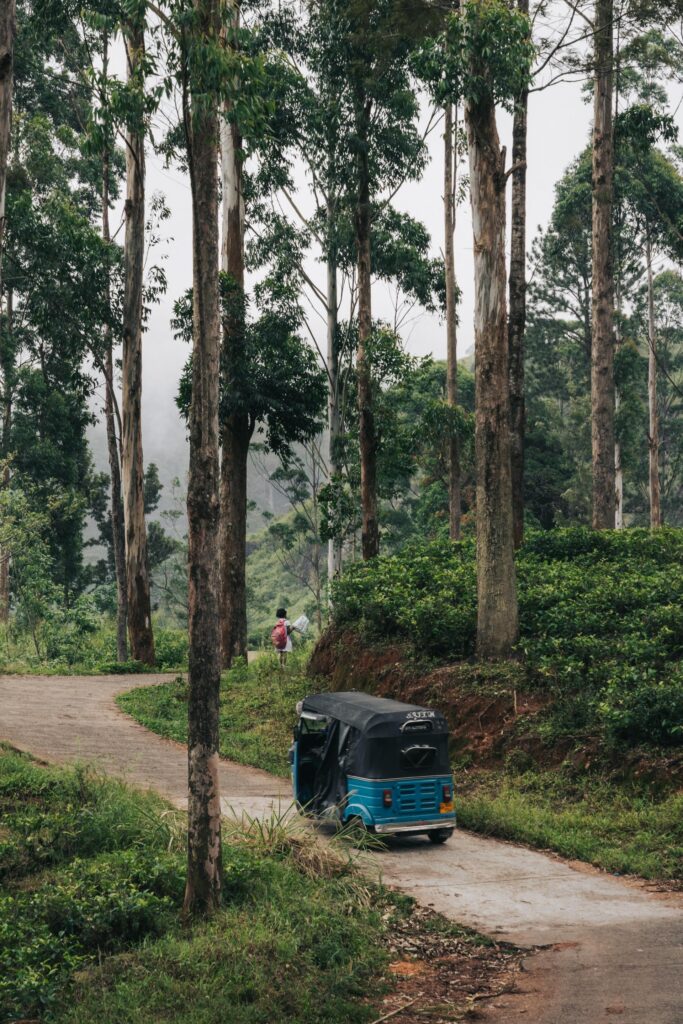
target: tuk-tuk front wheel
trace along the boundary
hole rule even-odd
[[[429,840],[434,844],[443,844],[451,837],[453,830],[446,828],[430,830],[428,833]]]

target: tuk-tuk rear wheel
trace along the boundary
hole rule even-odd
[[[347,819],[344,824],[348,828],[352,831],[356,831],[359,835],[369,835],[374,834],[375,830],[373,826],[368,826],[364,820],[360,815],[354,815]]]
[[[446,828],[431,830],[428,833],[429,840],[434,844],[443,844],[451,837],[453,830]]]

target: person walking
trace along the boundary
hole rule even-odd
[[[276,624],[271,633],[271,639],[275,650],[279,653],[280,667],[284,668],[287,656],[293,649],[291,634],[294,628],[287,618],[287,612],[285,608],[278,608],[276,612]]]

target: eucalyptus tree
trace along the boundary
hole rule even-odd
[[[144,469],[142,439],[142,334],[145,240],[145,80],[149,66],[145,51],[146,0],[134,0],[126,6],[123,28],[126,55],[128,107],[126,115],[126,179],[122,348],[122,442],[121,459],[125,533],[128,629],[132,657],[151,666],[155,660],[151,610],[148,555],[144,507]]]
[[[356,353],[359,298],[357,226],[356,122],[350,86],[350,60],[354,52],[348,38],[358,11],[352,6],[348,12],[338,4],[309,4],[300,18],[288,7],[279,9],[263,29],[275,45],[286,52],[287,65],[279,77],[288,82],[278,102],[277,144],[283,154],[275,166],[272,130],[258,158],[267,168],[267,194],[263,193],[264,173],[258,171],[263,200],[253,204],[248,221],[256,228],[249,244],[252,266],[259,268],[274,257],[281,267],[296,264],[298,280],[293,298],[328,376],[328,434],[325,458],[326,478],[325,491],[331,523],[342,520],[331,508],[336,496],[343,505],[348,497],[348,434],[351,392],[347,385]],[[416,167],[400,156],[408,147],[421,159],[424,150],[413,123],[402,114],[392,120],[380,103],[380,115],[373,117],[372,160],[373,179],[370,268],[372,281],[386,280],[396,292],[395,329],[416,303],[432,310],[443,303],[442,265],[429,257],[430,237],[418,221],[395,210],[390,202],[402,181],[416,173]],[[343,536],[334,530],[328,533],[328,580],[341,571]],[[324,283],[317,284],[304,261],[315,252],[325,265]],[[297,191],[291,163],[295,157],[305,169],[308,189],[304,198]],[[315,317],[321,314],[325,322],[325,343],[319,341]],[[408,46],[410,34],[403,24],[400,35]],[[396,5],[391,17],[400,17],[402,5]],[[379,18],[388,18],[386,7]]]
[[[505,169],[505,152],[501,149],[496,122],[496,103],[509,104],[527,84],[533,52],[529,39],[528,18],[497,1],[487,3],[472,0],[447,22],[447,71],[456,95],[464,104],[468,139],[475,273],[475,346],[476,402],[475,453],[477,480],[477,572],[478,580],[477,651],[481,658],[508,656],[517,637],[518,619],[514,561],[510,436],[510,418],[505,249],[505,187],[510,171]]]
[[[521,545],[524,533],[524,445],[525,423],[524,358],[524,339],[526,324],[526,263],[527,259],[526,236],[526,207],[528,84],[524,84],[519,94],[515,98],[512,132],[512,157],[511,226],[509,270],[509,300],[508,333],[511,434],[511,475],[514,543],[516,548]],[[517,0],[518,11],[526,18],[529,14],[529,0]]]
[[[2,314],[2,267],[4,255],[4,239],[6,208],[6,180],[10,138],[13,80],[13,62],[14,40],[16,32],[16,7],[15,0],[3,0],[0,10],[0,314]],[[0,549],[0,622],[6,622],[9,616],[9,554]],[[8,455],[7,447],[9,426],[8,422],[10,406],[9,389],[11,373],[7,374],[7,368],[3,366],[4,389],[7,393],[5,397],[5,414],[2,430],[3,437],[2,448],[4,457]],[[7,485],[9,481],[9,465],[5,464],[2,471],[3,478],[2,484]]]
[[[458,291],[456,279],[454,244],[457,192],[457,175],[460,157],[460,148],[458,144],[458,106],[454,101],[445,50],[446,38],[443,34],[435,40],[431,40],[420,47],[414,61],[419,76],[427,85],[437,107],[443,110],[444,138],[444,265],[447,377],[447,402],[451,410],[456,409],[458,386],[457,337],[457,305]],[[460,447],[457,431],[452,430],[449,442],[449,532],[452,540],[460,539],[461,501],[461,486]]]
[[[294,182],[290,167],[278,183],[283,200],[299,223],[299,264],[312,301],[321,306],[325,321],[325,346],[319,353],[325,366],[328,380],[327,420],[328,440],[326,458],[327,488],[339,490],[344,470],[342,452],[344,413],[343,369],[340,362],[342,345],[339,322],[340,304],[340,223],[343,216],[348,221],[347,170],[350,160],[348,133],[344,130],[343,71],[332,57],[324,7],[308,4],[297,17],[291,9],[280,9],[270,26],[274,43],[283,47],[293,72],[289,80],[288,105],[291,110],[289,146],[303,162],[311,187],[308,195],[313,199],[313,211],[304,210],[294,197]],[[320,289],[303,269],[303,249],[312,243],[318,246],[325,264],[325,286]],[[338,536],[330,536],[328,541],[327,574],[330,581],[342,570],[342,543]]]
[[[105,381],[105,414],[111,493],[111,524],[117,596],[117,657],[119,661],[127,661],[128,599],[124,513],[122,497],[121,469],[116,416],[117,408],[114,384],[113,333],[110,325],[106,325],[104,341],[105,353],[104,371]],[[112,140],[106,118],[107,96],[108,49],[108,33],[105,27],[102,45],[102,74],[103,78],[102,103],[105,113],[102,152],[102,236],[105,243],[110,243],[111,235],[109,222],[110,178]],[[111,282],[107,280],[107,298],[111,301]]]
[[[661,494],[659,461],[660,429],[657,396],[658,373],[653,261],[655,253],[680,261],[683,257],[683,178],[677,165],[654,146],[657,140],[673,142],[677,135],[672,119],[667,115],[659,114],[649,106],[638,104],[628,109],[617,123],[617,137],[619,141],[619,160],[616,179],[618,198],[632,224],[645,256],[647,312],[648,391],[649,426],[648,431],[648,489],[651,527],[656,528],[661,525]]]
[[[95,484],[85,433],[92,419],[88,404],[95,384],[86,364],[92,338],[101,336],[103,325],[109,321],[104,285],[107,255],[93,223],[99,209],[100,165],[87,151],[84,129],[91,117],[92,94],[80,71],[89,63],[79,21],[71,8],[55,3],[46,8],[20,2],[17,9],[11,154],[7,178],[2,295],[6,310],[0,334],[0,360],[3,379],[2,410],[4,450],[11,455],[16,483],[41,502],[50,519],[51,570],[66,607],[74,602],[88,581],[83,564],[83,528]]]
[[[0,9],[0,251],[2,245],[5,217],[6,178],[10,140],[13,83],[14,43],[16,32],[16,0],[3,0]]]
[[[280,431],[272,425],[279,417],[287,422],[283,432],[295,440],[308,440],[310,429],[318,430],[319,393],[312,368],[313,354],[302,365],[300,343],[296,337],[300,324],[296,299],[300,285],[295,272],[301,268],[294,251],[279,252],[271,216],[265,214],[276,190],[289,184],[285,153],[294,133],[291,117],[292,80],[296,77],[272,45],[272,34],[259,18],[243,27],[239,3],[230,3],[222,40],[228,54],[239,63],[260,60],[259,95],[256,102],[253,89],[238,88],[239,78],[233,84],[233,95],[223,103],[221,126],[221,153],[223,212],[221,257],[223,296],[220,417],[221,425],[221,623],[223,664],[228,667],[235,656],[247,656],[246,568],[247,478],[250,446],[260,418],[268,421],[267,445]],[[266,273],[254,290],[259,319],[247,319],[251,300],[245,292],[245,268],[249,262],[245,228],[247,215],[256,244],[258,269]],[[287,394],[291,405],[288,414],[282,415]],[[286,461],[287,444],[278,452]]]
[[[642,335],[650,336],[650,324],[654,321],[657,381],[655,410],[658,421],[659,448],[658,453],[658,472],[661,496],[661,521],[679,527],[683,521],[682,510],[683,486],[683,279],[677,270],[665,269],[659,273],[641,295],[636,314]]]
[[[225,83],[235,73],[220,44],[221,21],[219,0],[195,0],[175,6],[166,28],[177,53],[177,70],[182,98],[182,120],[192,199],[193,314],[192,397],[189,413],[190,461],[187,498],[189,587],[188,592],[189,650],[188,686],[188,867],[183,912],[209,914],[220,906],[222,892],[221,813],[218,762],[218,729],[220,674],[219,565],[219,373],[221,330],[218,261],[218,113]]]
[[[447,402],[453,410],[457,405],[457,290],[454,252],[456,181],[458,162],[457,131],[457,106],[454,125],[452,102],[445,103],[444,126],[444,249],[446,304],[447,368]],[[461,475],[459,441],[457,432],[453,431],[449,443],[449,531],[452,540],[460,540],[461,500]]]
[[[221,416],[221,476],[220,495],[221,507],[220,536],[221,642],[223,665],[229,667],[234,656],[246,656],[247,641],[245,555],[247,504],[247,466],[250,436],[248,416],[241,409],[234,409],[226,416]],[[242,133],[234,103],[229,99],[224,102],[220,130],[220,155],[222,179],[222,219],[221,270],[229,277],[233,290],[231,300],[223,318],[222,363],[228,374],[244,360],[244,239],[243,146]],[[224,45],[235,52],[240,46],[240,4],[237,0],[228,3],[229,19],[224,29]]]
[[[119,440],[122,436],[121,414],[116,395],[114,364],[114,329],[111,321],[103,325],[102,352],[97,345],[94,350],[94,358],[104,377],[105,397],[104,409],[110,479],[110,509],[109,516],[115,585],[116,585],[117,660],[126,662],[128,655],[128,595],[124,512],[122,494],[120,447]],[[117,189],[121,159],[116,147],[116,120],[110,94],[112,86],[109,75],[109,58],[110,42],[116,31],[117,19],[91,10],[89,18],[99,50],[100,68],[96,69],[94,60],[90,71],[98,101],[90,127],[91,147],[101,158],[101,227],[102,239],[109,248],[111,263],[106,284],[106,301],[113,310],[112,274],[118,261],[118,251],[111,246],[110,209],[113,189]]]
[[[13,84],[14,78],[14,44],[16,32],[16,0],[4,0],[0,6],[0,289],[1,285],[2,262],[1,264],[5,219],[6,180],[10,140]]]
[[[409,58],[415,37],[415,25],[406,16],[406,5],[385,0],[354,0],[350,3],[337,0],[310,5],[311,32],[318,44],[307,60],[324,83],[328,96],[335,97],[337,130],[342,136],[347,159],[336,165],[336,174],[347,172],[344,190],[353,213],[357,296],[358,348],[356,355],[360,425],[359,438],[361,474],[362,548],[364,558],[372,557],[379,551],[379,527],[377,509],[376,441],[370,372],[366,351],[372,330],[372,223],[381,189],[390,192],[409,176],[418,175],[424,162],[424,146],[417,129],[418,105],[411,83]]]

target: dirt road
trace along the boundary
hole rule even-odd
[[[518,944],[550,947],[530,959],[521,994],[501,998],[486,1018],[501,1022],[524,1021],[540,1024],[683,1024],[683,897],[648,893],[644,887],[520,847],[460,832],[444,847],[434,848],[422,837],[396,842],[376,859],[385,881],[399,887],[453,919]],[[184,748],[151,734],[115,708],[114,695],[127,689],[160,681],[166,677],[0,677],[0,737],[49,761],[87,760],[142,787],[154,788],[181,807],[186,794],[186,764]],[[288,784],[263,772],[223,762],[221,776],[224,808],[258,814],[278,803],[287,807],[291,796]]]

